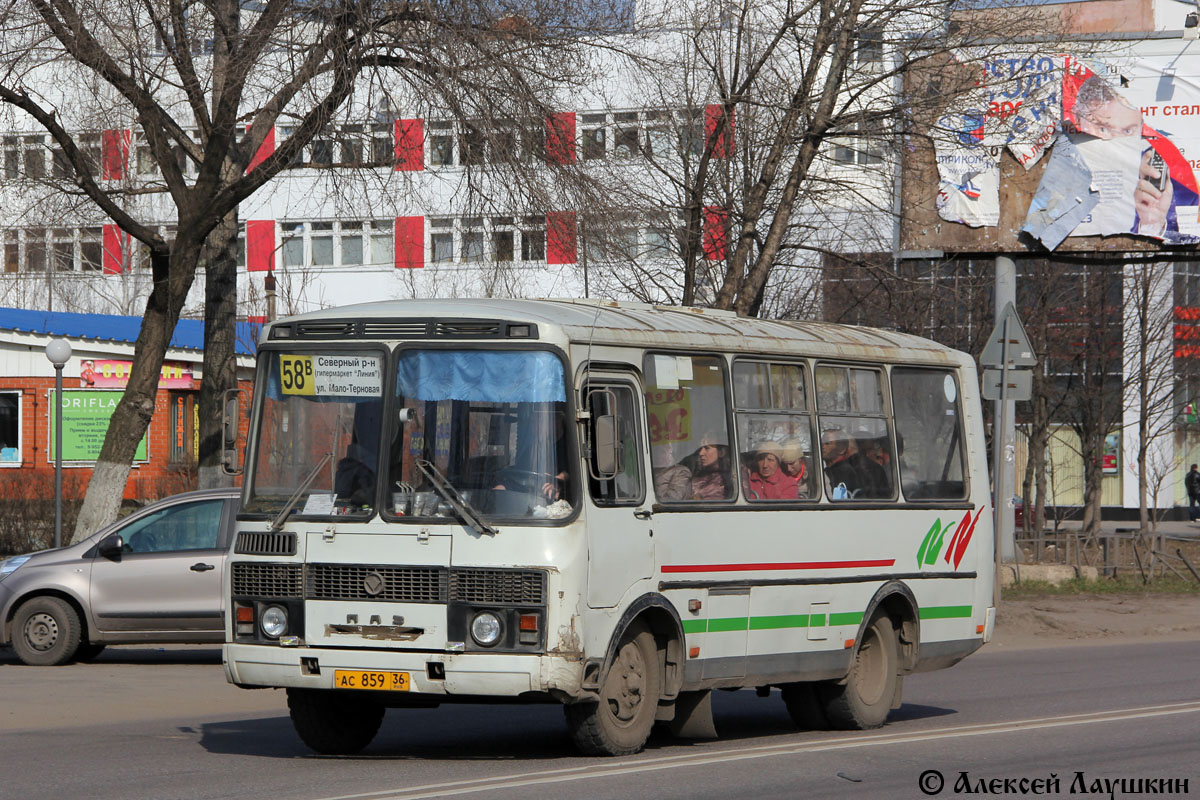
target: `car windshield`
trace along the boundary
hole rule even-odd
[[[431,464],[482,517],[506,519],[561,519],[572,514],[577,480],[570,466],[570,430],[566,420],[566,390],[562,363],[554,354],[540,351],[446,350],[406,350],[399,355],[396,387],[397,435],[393,437],[390,463],[391,513],[402,516],[420,518],[454,517],[454,511],[430,483],[426,468]]]
[[[254,464],[250,465],[248,498],[243,511],[281,515],[290,503],[295,513],[305,516],[353,515],[368,516],[374,512],[382,425],[384,356],[379,352],[337,351],[265,352],[259,382],[264,389]]]

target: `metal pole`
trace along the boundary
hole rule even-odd
[[[61,547],[62,519],[62,410],[63,406],[62,397],[63,386],[62,381],[63,364],[55,364],[56,378],[55,448],[55,535],[54,544],[56,548]]]
[[[994,432],[995,464],[995,482],[996,492],[994,498],[998,522],[996,526],[997,538],[997,557],[1004,561],[1016,561],[1016,553],[1011,505],[1011,488],[1006,490],[1007,494],[1000,494],[1001,487],[1011,487],[1015,486],[1015,401],[1006,398],[1010,355],[1009,345],[1010,331],[1004,330],[1002,375],[1003,385],[1002,399],[995,401],[994,417],[996,421],[996,428]],[[994,313],[998,319],[1009,302],[1016,306],[1016,278],[1015,261],[1006,257],[997,257],[995,262]]]

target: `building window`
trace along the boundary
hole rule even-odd
[[[514,260],[514,255],[515,235],[513,230],[495,230],[492,234],[491,256],[494,262],[510,262]]]
[[[21,393],[16,391],[1,391],[0,396],[0,466],[15,466],[21,464]]]
[[[371,124],[371,163],[375,166],[394,166],[395,158],[393,125],[388,123]]]
[[[340,129],[338,142],[339,150],[339,163],[348,166],[361,166],[364,160],[363,155],[364,151],[362,134],[363,130],[363,125],[345,125]]]
[[[370,242],[370,264],[378,266],[394,266],[395,262],[394,241],[394,220],[371,221]]]
[[[521,159],[527,163],[545,162],[546,157],[545,138],[546,134],[544,121],[540,120],[526,122],[521,133]]]
[[[521,233],[521,261],[545,261],[545,230],[546,222],[544,217],[526,217],[523,223]]]
[[[431,235],[430,240],[430,259],[434,262],[448,262],[454,260],[454,236],[451,228],[452,220],[445,218],[430,220]]]
[[[431,166],[450,166],[454,165],[452,123],[441,121],[434,121],[429,123],[430,132],[429,139],[429,158]]]
[[[46,231],[42,229],[28,229],[25,235],[25,271],[40,273],[47,271]]]
[[[363,260],[363,238],[362,233],[363,225],[361,221],[341,222],[340,252],[341,264],[345,266],[361,265]]]
[[[74,242],[73,231],[69,229],[54,229],[53,234],[54,241],[53,246],[54,267],[55,271],[74,271]]]
[[[102,252],[102,244],[103,228],[87,228],[83,230],[80,247],[81,261],[81,269],[86,270],[99,271],[103,269]]]
[[[280,229],[285,232],[282,250],[284,267],[302,267],[306,265],[304,239],[305,227],[303,223],[291,222],[283,222]]]
[[[26,136],[24,140],[24,157],[25,177],[29,179],[43,179],[46,174],[46,155],[42,136]]]
[[[311,152],[310,163],[316,167],[324,167],[331,166],[333,162],[334,148],[334,141],[326,135],[313,139],[310,146]]]
[[[606,114],[584,114],[582,118],[582,156],[584,160],[601,160],[605,158],[606,152]]]
[[[614,157],[621,159],[629,159],[639,156],[641,152],[640,141],[641,137],[637,112],[619,113],[614,116],[615,123],[614,144]]]
[[[857,130],[850,136],[833,138],[833,161],[845,164],[853,164],[866,166],[880,164],[883,160],[882,148],[877,141],[873,141],[868,137],[857,135]]]
[[[459,160],[461,165],[479,165],[484,163],[486,159],[486,134],[476,126],[469,126],[459,135]]]
[[[858,32],[855,50],[855,61],[861,68],[875,68],[883,64],[883,44],[882,29],[874,27],[867,27]]]
[[[20,169],[21,153],[20,149],[19,138],[14,136],[6,136],[4,139],[3,163],[4,177],[7,179],[17,179],[20,175]]]

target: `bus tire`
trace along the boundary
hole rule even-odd
[[[24,602],[17,610],[13,620],[12,646],[17,656],[24,664],[34,666],[55,666],[67,663],[73,659],[80,643],[82,628],[79,615],[71,605],[62,599],[50,596],[40,596]]]
[[[564,707],[568,729],[578,749],[586,755],[620,756],[640,752],[644,747],[654,725],[661,689],[661,667],[657,645],[653,634],[641,622],[635,622],[625,631],[601,687],[599,702],[572,704]]]
[[[822,706],[822,702],[818,694],[818,684],[814,682],[799,682],[782,685],[781,695],[790,716],[800,730],[828,730],[830,725]]]
[[[881,613],[874,617],[864,631],[855,653],[849,674],[844,680],[823,682],[817,690],[822,700],[822,708],[832,728],[842,730],[862,730],[883,726],[893,705],[899,673],[897,636],[890,619]]]
[[[346,755],[359,752],[372,741],[381,724],[385,711],[383,706],[359,698],[339,695],[331,690],[314,690],[287,688],[287,698],[290,715],[295,729],[304,743],[318,753],[330,755]]]

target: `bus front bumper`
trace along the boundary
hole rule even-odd
[[[532,692],[579,697],[585,694],[581,688],[583,661],[548,655],[357,650],[330,648],[287,648],[271,645],[226,643],[223,648],[224,669],[228,682],[247,688],[269,687],[280,688],[334,689],[335,670],[360,670],[409,673],[410,693],[423,695],[515,697]]]

